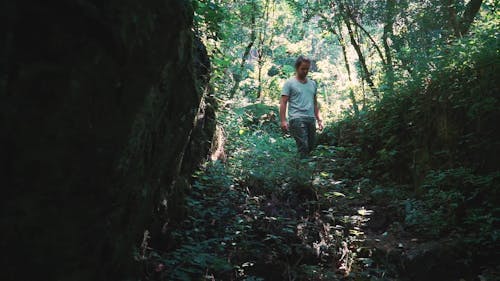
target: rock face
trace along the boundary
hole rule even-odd
[[[189,185],[185,179],[207,151],[214,127],[214,112],[205,98],[206,92],[207,58],[200,43],[194,44],[191,28],[192,12],[189,0],[102,1],[88,0],[56,1],[11,1],[0,4],[2,20],[0,55],[0,70],[2,187],[2,249],[9,249],[1,256],[4,269],[2,280],[33,280],[26,275],[33,274],[44,280],[124,280],[140,274],[133,254],[139,255],[144,231],[177,219],[182,213],[182,194]]]

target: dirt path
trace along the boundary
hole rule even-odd
[[[391,240],[384,229],[389,223],[387,216],[381,217],[370,204],[364,189],[368,183],[364,178],[353,179],[348,177],[352,173],[345,169],[352,164],[353,159],[344,159],[342,154],[333,147],[320,146],[308,162],[293,158],[285,159],[270,155],[269,160],[259,167],[259,171],[270,171],[284,161],[297,170],[289,169],[284,176],[269,183],[270,178],[259,175],[257,170],[248,170],[238,177],[223,163],[213,163],[198,175],[191,194],[187,201],[190,211],[190,217],[171,234],[170,252],[162,254],[160,259],[150,259],[150,275],[165,280],[192,280],[198,278],[209,280],[393,280],[389,271],[380,267],[374,259],[374,248],[384,245],[389,248],[398,248],[397,240]],[[383,210],[382,206],[376,206],[376,210]]]
[[[360,160],[353,157],[355,148],[318,145],[309,160],[297,160],[295,144],[291,138],[283,137],[270,108],[260,105],[229,110],[223,118],[226,141],[223,161],[208,162],[193,178],[192,189],[186,200],[187,218],[179,224],[169,223],[163,229],[166,238],[160,244],[164,251],[152,249],[146,251],[145,274],[148,280],[351,280],[359,281],[398,280],[460,280],[449,278],[464,269],[456,266],[465,253],[448,241],[423,241],[406,230],[404,200],[396,200],[390,189],[380,188],[367,177]],[[475,280],[474,276],[463,280]]]

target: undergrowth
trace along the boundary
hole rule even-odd
[[[227,160],[207,163],[193,178],[192,189],[187,199],[189,214],[185,221],[169,233],[169,251],[149,250],[145,260],[146,277],[153,280],[404,280],[405,266],[412,262],[403,255],[435,242],[445,244],[451,241],[460,248],[461,258],[452,262],[462,268],[453,275],[475,278],[483,268],[491,268],[499,258],[496,250],[500,236],[500,174],[496,157],[500,151],[500,137],[496,129],[500,103],[498,93],[498,34],[492,27],[480,29],[475,35],[436,49],[431,69],[419,79],[399,84],[394,94],[385,96],[368,110],[355,116],[347,114],[343,119],[328,126],[319,138],[320,143],[310,160],[300,161],[296,155],[293,139],[279,131],[277,106],[230,104],[223,106],[218,119],[225,132]],[[482,280],[494,280],[498,272],[481,275]],[[386,249],[382,258],[376,256],[381,247]],[[371,247],[365,241],[371,235]]]
[[[361,226],[370,212],[359,206],[359,189],[364,188],[367,182],[357,178],[361,172],[342,167],[355,167],[357,159],[348,159],[347,150],[340,147],[318,146],[311,159],[302,160],[298,157],[293,139],[281,132],[276,119],[276,107],[262,104],[243,107],[237,106],[220,112],[219,122],[225,126],[227,160],[209,162],[197,173],[193,175],[192,189],[187,199],[189,217],[170,233],[170,251],[163,253],[155,249],[150,251],[145,262],[148,279],[156,280],[339,280],[356,268],[362,268],[353,280],[367,280],[370,274],[380,275],[384,273],[368,268],[372,262],[367,251],[357,252],[364,238]],[[337,174],[345,178],[336,179]]]
[[[404,229],[424,240],[431,241],[452,239],[471,252],[467,262],[481,266],[499,261],[496,249],[500,238],[500,175],[497,156],[500,152],[500,136],[497,129],[497,123],[500,118],[500,100],[498,84],[499,45],[497,23],[489,23],[475,29],[473,35],[444,46],[436,46],[429,71],[419,80],[406,83],[392,95],[386,95],[368,111],[363,112],[357,116],[349,115],[327,128],[321,140],[325,143],[351,147],[352,157],[360,159],[366,176],[376,185],[371,194],[373,202],[377,204],[389,204],[400,210],[400,219]]]

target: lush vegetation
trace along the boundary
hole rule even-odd
[[[497,1],[414,1],[374,0],[280,1],[274,0],[229,1],[195,1],[195,29],[207,46],[212,60],[212,86],[219,104],[218,147],[214,147],[214,161],[208,162],[193,177],[192,189],[186,200],[188,215],[182,224],[165,227],[167,249],[142,249],[147,278],[166,280],[372,280],[493,280],[500,277],[498,246],[500,238],[500,172],[497,158],[500,153],[500,134],[496,128],[500,115],[499,68],[499,16]],[[319,144],[311,159],[301,161],[296,156],[293,140],[279,129],[277,106],[283,80],[294,74],[293,60],[302,53],[313,59],[311,77],[319,83],[322,114],[328,125],[319,136]]]

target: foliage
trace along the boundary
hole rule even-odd
[[[279,115],[277,111],[277,108],[262,104],[255,104],[226,112],[227,115],[223,117],[227,132],[233,135],[227,135],[232,141],[227,144],[226,149],[232,156],[233,165],[229,168],[239,181],[258,181],[260,187],[274,188],[276,184],[296,173],[293,161],[295,157],[295,147],[292,139],[283,137],[277,121]],[[275,168],[271,170],[267,170],[268,164],[272,164]]]
[[[190,217],[169,234],[171,248],[165,253],[152,251],[148,260],[151,275],[164,280],[220,279],[225,280],[335,280],[353,271],[355,280],[386,280],[398,274],[386,268],[366,244],[364,229],[373,211],[364,207],[370,205],[377,208],[378,216],[390,221],[381,224],[382,234],[401,239],[408,235],[421,242],[455,240],[467,254],[465,264],[488,263],[487,257],[498,257],[494,250],[499,238],[499,193],[500,175],[495,157],[500,151],[500,137],[496,129],[496,120],[500,120],[498,90],[498,16],[494,2],[486,0],[475,24],[464,32],[469,5],[462,1],[452,1],[445,5],[440,1],[279,1],[256,0],[252,1],[197,1],[195,19],[211,54],[214,67],[212,83],[222,105],[218,118],[226,140],[226,161],[209,163],[196,175],[188,201]],[[321,144],[310,161],[297,161],[293,140],[282,133],[278,125],[277,102],[282,82],[293,74],[293,59],[301,53],[313,57],[311,77],[319,82],[323,116],[331,122],[319,138]]]
[[[170,249],[166,253],[156,250],[150,251],[145,262],[149,278],[160,280],[199,280],[203,279],[228,280],[340,280],[341,274],[349,271],[354,264],[369,262],[368,256],[353,251],[363,242],[363,233],[358,229],[368,211],[356,208],[352,211],[347,207],[355,196],[357,188],[346,189],[344,185],[352,180],[339,181],[333,179],[349,166],[357,166],[355,160],[339,161],[338,166],[332,167],[330,163],[335,154],[346,154],[343,149],[324,146],[318,147],[313,159],[300,160],[292,139],[281,132],[276,119],[276,106],[240,103],[233,106],[226,104],[218,119],[224,126],[227,158],[224,163],[218,161],[207,163],[203,169],[194,175],[194,182],[187,203],[190,211],[187,219],[168,233]],[[359,170],[356,175],[343,172],[344,176],[359,177]],[[344,268],[337,272],[337,265]]]
[[[498,19],[486,17],[488,21],[480,22],[471,30],[473,34],[446,45],[437,45],[432,50],[424,83],[409,79],[405,85],[401,85],[396,93],[384,96],[371,110],[358,116],[347,115],[344,119],[327,128],[321,139],[324,143],[335,144],[359,149],[351,149],[353,157],[363,159],[363,169],[370,178],[378,184],[379,188],[373,190],[371,195],[375,202],[390,204],[404,210],[401,220],[406,230],[419,235],[423,239],[435,240],[450,236],[463,243],[463,248],[470,249],[480,248],[484,251],[473,253],[476,258],[495,254],[488,250],[498,243],[499,235],[499,171],[496,157],[500,148],[500,136],[495,128],[499,119],[498,72]]]

